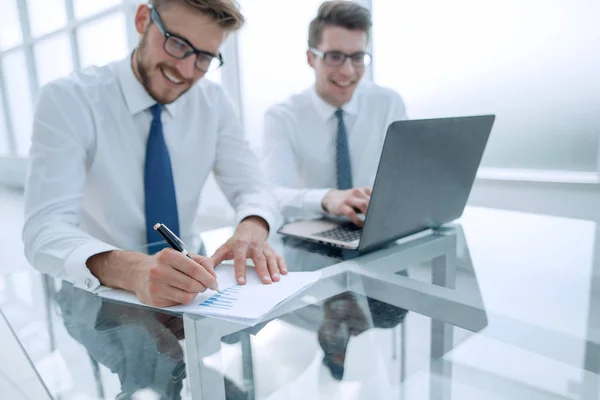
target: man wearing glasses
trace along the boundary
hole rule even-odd
[[[362,226],[360,215],[366,213],[387,127],[393,121],[407,119],[405,106],[399,94],[369,82],[361,82],[365,69],[372,60],[367,51],[371,22],[370,12],[358,4],[348,1],[327,1],[320,6],[317,17],[310,22],[307,55],[308,63],[315,71],[316,80],[313,87],[267,110],[264,120],[263,168],[276,188],[275,193],[286,218],[306,218],[325,213],[348,217],[357,225]]]
[[[26,221],[23,232],[26,254],[30,263],[45,273],[73,282],[76,286],[94,290],[102,285],[133,291],[145,304],[163,307],[192,301],[197,293],[217,286],[213,267],[226,259],[234,259],[238,283],[245,284],[246,258],[252,258],[262,283],[273,283],[287,272],[282,259],[265,242],[277,213],[276,201],[265,188],[258,163],[246,143],[237,114],[221,87],[200,78],[224,64],[219,48],[228,35],[241,27],[244,20],[233,0],[150,0],[150,4],[139,5],[135,17],[135,27],[142,38],[130,58],[101,67],[91,68],[51,83],[41,90],[35,112],[29,172],[26,188]],[[210,171],[214,172],[218,183],[236,210],[239,224],[234,236],[210,258],[193,256],[193,261],[162,244],[152,245],[162,239],[153,229],[154,224],[163,223],[181,238],[190,235],[199,205],[201,189]],[[129,250],[144,247],[148,246],[147,254]]]

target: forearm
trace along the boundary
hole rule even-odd
[[[23,231],[23,238],[25,254],[31,265],[41,272],[59,279],[70,281],[77,287],[89,290],[95,290],[100,284],[85,266],[86,260],[97,254],[118,249],[93,237],[72,224],[71,221],[59,221],[59,217],[51,215],[41,215],[36,213],[32,216],[27,216]]]
[[[276,187],[273,191],[279,206],[280,211],[285,218],[305,218],[317,215],[321,215],[325,213],[322,202],[325,196],[331,189],[299,189],[283,187]]]
[[[98,278],[101,283],[105,286],[127,290],[133,292],[135,284],[138,280],[139,265],[147,256],[141,253],[118,250],[95,254],[87,260],[86,265],[92,274]]]

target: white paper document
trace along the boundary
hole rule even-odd
[[[223,264],[215,269],[221,293],[210,290],[199,294],[190,304],[169,307],[163,309],[177,312],[195,314],[228,320],[248,325],[253,325],[279,304],[291,298],[317,281],[321,275],[321,271],[309,272],[292,272],[281,276],[281,281],[266,285],[261,282],[253,268],[247,268],[247,284],[242,286],[236,283],[234,269],[232,265]],[[99,296],[127,303],[142,304],[133,293],[123,290],[111,289],[98,293]]]

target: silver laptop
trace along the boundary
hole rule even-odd
[[[362,230],[347,220],[325,218],[295,222],[283,226],[278,233],[364,253],[371,251],[397,240],[429,229],[436,228],[460,217],[464,210],[495,119],[494,115],[398,121],[393,122],[388,128],[369,205]]]

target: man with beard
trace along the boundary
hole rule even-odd
[[[93,291],[101,285],[133,291],[143,303],[161,307],[191,302],[198,293],[218,286],[213,267],[226,259],[234,259],[237,282],[245,284],[246,258],[253,258],[259,278],[266,284],[277,282],[287,271],[283,259],[265,242],[277,216],[276,203],[264,186],[256,159],[245,141],[237,114],[221,87],[201,78],[224,63],[219,49],[226,37],[241,27],[244,21],[234,0],[151,0],[149,4],[139,5],[135,17],[135,26],[142,39],[130,57],[106,66],[87,69],[51,83],[41,90],[35,112],[29,172],[26,187],[26,220],[23,232],[26,256],[32,265],[43,272],[74,283],[78,287]],[[210,171],[214,172],[217,181],[236,211],[239,223],[235,235],[210,258],[193,255],[193,260],[163,244],[154,244],[162,239],[152,228],[157,223],[163,223],[180,237],[189,236],[197,212],[202,187]],[[148,246],[148,254],[129,250]]]
[[[315,82],[312,87],[268,109],[264,117],[263,167],[271,182],[276,186],[275,193],[286,218],[307,218],[325,214],[347,217],[357,225],[363,226],[359,214],[366,214],[386,131],[391,122],[407,118],[403,99],[393,91],[363,80],[365,69],[371,63],[371,56],[367,51],[371,25],[370,11],[351,1],[326,1],[320,7],[316,16],[309,25],[307,59],[309,66],[315,70]]]

